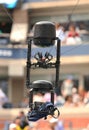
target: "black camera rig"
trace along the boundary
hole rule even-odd
[[[49,114],[55,118],[57,118],[59,115],[59,111],[54,105],[54,98],[55,88],[58,87],[59,87],[59,75],[60,57],[60,41],[56,36],[55,29],[55,25],[53,23],[45,21],[41,22],[39,22],[35,24],[34,36],[29,38],[28,49],[27,55],[27,59],[26,80],[26,84],[27,88],[29,91],[29,111],[27,117],[29,121],[36,121],[42,118],[44,118],[46,119]],[[54,68],[56,69],[55,80],[55,85],[54,85],[49,81],[45,80],[41,80],[33,81],[31,84],[30,77],[30,72],[32,68],[41,68],[45,69],[50,68]],[[37,45],[35,46],[40,46],[44,48],[45,46],[47,47],[52,46],[56,43],[53,41],[57,41],[56,50],[56,55],[55,57],[56,61],[54,62],[52,62],[53,57],[51,53],[50,55],[50,52],[46,52],[44,56],[43,56],[41,52],[36,53],[34,56],[36,63],[31,63],[31,56],[32,44]],[[50,102],[33,102],[34,91],[35,92],[41,92],[45,93],[49,92],[51,97],[51,98]],[[57,116],[55,116],[55,113],[57,113]]]

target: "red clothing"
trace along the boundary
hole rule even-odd
[[[76,31],[74,35],[72,32],[69,32],[68,37],[77,37],[75,36],[79,37],[79,35]]]

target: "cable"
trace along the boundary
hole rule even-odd
[[[14,22],[14,20],[10,14],[4,6],[5,5],[1,5],[4,10],[9,18],[10,18],[11,21]]]
[[[79,4],[80,0],[77,0],[76,4],[75,5],[72,10],[71,15],[72,16],[74,12],[76,9],[76,8]]]

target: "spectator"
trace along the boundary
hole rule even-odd
[[[79,96],[78,106],[81,107],[81,106],[85,106],[84,102],[84,98],[81,96]]]
[[[30,129],[28,125],[27,124],[24,128],[20,128],[22,127],[21,124],[21,118],[18,116],[17,116],[14,122],[16,125],[16,130],[29,130]]]
[[[73,103],[76,105],[74,106],[78,106],[79,98],[80,98],[78,92],[77,88],[73,87],[72,90]]]
[[[85,96],[84,99],[84,101],[85,105],[89,105],[89,91],[88,91]]]
[[[18,130],[16,128],[16,124],[15,123],[11,123],[9,126],[9,130]]]
[[[49,120],[50,124],[52,130],[64,130],[64,126],[62,121],[58,119],[54,118],[52,118]]]
[[[73,101],[72,95],[67,95],[65,98],[65,102],[64,106],[68,107],[72,106],[73,107],[74,106]]]
[[[4,92],[3,93],[2,89],[0,89],[0,108],[2,108],[4,103],[7,103],[8,101],[8,99]]]
[[[82,97],[83,97],[83,100],[86,94],[86,91],[85,90],[81,85],[78,90],[79,95]]]
[[[60,23],[56,23],[55,25],[56,29],[56,37],[58,37],[60,39],[62,43],[65,41],[65,37],[64,28]]]
[[[28,126],[29,126],[28,121],[27,122],[26,117],[24,111],[20,111],[18,117],[19,117],[21,121],[20,122],[20,127],[23,129]]]
[[[14,122],[16,125],[16,130],[21,130],[20,123],[21,125],[21,118],[20,117],[16,117],[14,121]]]
[[[64,130],[64,125],[62,120],[59,120],[56,126],[55,125],[55,130]]]
[[[79,97],[78,106],[84,106],[85,104],[84,105],[84,100],[86,93],[86,92],[83,87],[80,86],[78,90]]]
[[[76,26],[74,24],[70,24],[69,29],[66,40],[66,44],[68,45],[72,44],[73,45],[77,44],[81,44],[82,42],[78,32],[76,30]]]
[[[69,79],[65,79],[62,84],[61,89],[62,96],[65,97],[68,95],[72,95],[72,89],[74,85],[74,84],[71,78],[67,78]]]
[[[50,124],[52,130],[56,130],[57,122],[58,124],[58,119],[52,118],[49,120]]]
[[[59,94],[56,98],[56,101],[55,106],[56,106],[60,107],[64,105],[65,101],[64,97],[60,95]]]

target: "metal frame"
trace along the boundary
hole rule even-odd
[[[30,79],[31,73],[30,75],[31,67],[31,51],[33,42],[32,41],[34,40],[34,36],[33,38],[31,37],[28,44],[27,58],[26,73],[26,85],[27,89],[31,90],[29,92],[29,106],[31,109],[32,111],[33,97],[33,89],[31,87],[31,83]],[[55,88],[59,87],[59,74],[60,60],[60,40],[57,38],[56,38],[52,40],[57,40],[57,45],[56,49],[57,47],[56,54],[56,58],[55,67],[56,71],[55,82]],[[51,101],[54,105],[54,88],[53,88],[50,93],[51,93]]]

